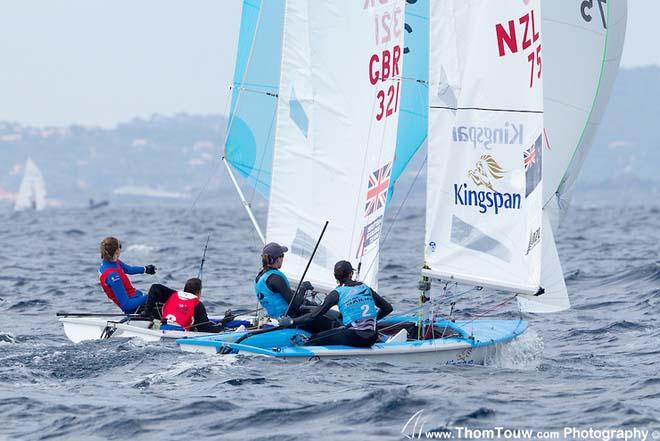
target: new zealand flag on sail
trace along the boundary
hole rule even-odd
[[[370,215],[385,205],[387,197],[387,193],[389,186],[391,171],[391,163],[389,163],[384,166],[371,173],[370,172],[367,193],[367,200],[365,206],[365,217]]]
[[[533,145],[524,151],[524,163],[526,179],[526,197],[528,197],[538,185],[542,178],[542,135],[539,136]]]

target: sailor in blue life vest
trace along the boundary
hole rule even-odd
[[[311,283],[307,281],[302,282],[297,294],[292,290],[288,278],[280,269],[283,263],[284,255],[289,249],[277,243],[272,242],[265,245],[262,251],[262,268],[256,276],[254,285],[256,297],[269,316],[276,319],[283,316],[296,317],[303,314],[305,308],[319,306],[305,300],[305,293],[314,289]],[[324,317],[322,313],[315,323],[310,323],[304,328],[313,333],[332,328],[336,321],[331,317]]]
[[[121,308],[124,313],[131,314],[137,313],[147,302],[148,296],[133,287],[127,275],[144,274],[155,274],[156,270],[155,265],[137,266],[128,265],[118,260],[121,253],[122,246],[119,240],[113,237],[107,237],[100,243],[101,262],[99,268],[99,279],[103,290],[111,301]]]
[[[339,285],[325,297],[323,304],[313,311],[305,315],[292,319],[286,316],[280,320],[280,326],[299,326],[312,322],[330,310],[333,306],[337,305],[342,316],[342,327],[328,330],[312,335],[305,343],[305,345],[323,346],[328,345],[342,345],[360,347],[370,347],[378,341],[377,321],[389,315],[393,309],[389,303],[364,283],[352,280],[355,271],[349,261],[340,261],[335,264],[334,275]]]
[[[162,308],[161,330],[174,329],[178,329],[182,328],[188,331],[215,333],[221,332],[227,328],[235,328],[241,325],[249,326],[252,324],[247,321],[235,320],[229,309],[225,314],[225,317],[219,321],[209,319],[204,305],[201,301],[202,287],[202,281],[198,278],[191,278],[186,281],[183,291],[175,291],[168,288],[169,292]]]

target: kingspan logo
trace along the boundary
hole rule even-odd
[[[488,190],[474,190],[468,189],[468,183],[458,184],[454,184],[455,205],[468,206],[475,206],[479,207],[479,212],[484,214],[490,209],[494,209],[496,216],[503,209],[520,209],[522,197],[519,193],[502,193],[496,190],[494,185],[496,181],[501,179],[506,172],[497,162],[491,154],[486,154],[481,156],[473,170],[469,170],[467,175],[474,184],[478,187],[484,187]]]
[[[452,132],[453,141],[459,143],[472,143],[473,147],[482,146],[486,149],[490,149],[493,144],[497,145],[506,144],[523,144],[523,125],[505,122],[503,127],[495,128],[484,126],[454,126]]]

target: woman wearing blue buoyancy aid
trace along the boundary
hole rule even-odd
[[[306,281],[302,282],[297,296],[292,289],[288,278],[280,269],[283,263],[284,255],[289,249],[273,242],[264,246],[262,253],[262,268],[255,279],[255,293],[260,304],[266,311],[270,317],[278,319],[283,316],[292,317],[297,317],[303,314],[303,306],[307,308],[317,308],[317,304],[305,301],[305,293],[314,289],[310,282]],[[338,325],[332,311],[326,316],[322,315],[312,322],[299,326],[301,328],[313,333],[330,329]]]
[[[342,316],[342,327],[328,330],[312,335],[305,344],[317,346],[334,345],[343,345],[359,347],[370,347],[379,340],[376,325],[377,321],[389,315],[393,309],[389,303],[364,283],[351,280],[355,271],[349,261],[340,261],[335,265],[334,274],[340,285],[326,296],[322,305],[312,312],[294,319],[286,318],[280,321],[280,326],[300,326],[313,322],[330,310],[333,306],[337,305]]]
[[[304,296],[294,296],[289,280],[281,270],[284,254],[288,251],[287,247],[272,242],[265,245],[262,252],[262,268],[255,280],[255,293],[260,304],[266,311],[270,317],[278,318],[287,314],[294,317],[297,315],[304,298]],[[300,292],[305,292],[313,288],[309,282],[303,282]]]

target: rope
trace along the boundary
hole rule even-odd
[[[480,314],[474,315],[471,316],[475,317],[471,320],[465,323],[465,325],[471,324],[472,323],[478,319],[495,310],[515,299],[517,298],[517,294],[502,302],[497,304],[493,307]]]

